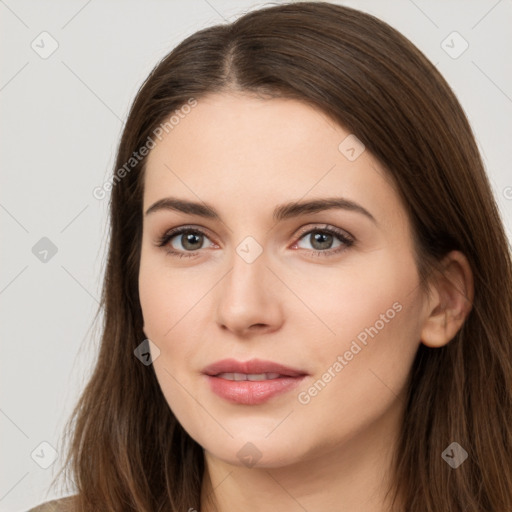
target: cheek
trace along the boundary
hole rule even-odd
[[[327,342],[332,341],[339,349],[342,341],[354,338],[366,328],[376,324],[380,328],[399,315],[397,311],[400,307],[397,302],[401,304],[416,285],[417,279],[414,265],[399,269],[393,259],[384,254],[379,258],[374,258],[371,265],[357,266],[340,266],[339,270],[334,268],[311,269],[306,278],[296,277],[294,292],[308,307],[312,314],[305,317],[311,317],[311,322],[316,322],[318,334]],[[305,305],[297,303],[294,307],[298,318],[299,308]]]
[[[157,378],[168,402],[174,410],[189,399],[188,394],[183,395],[184,389],[193,389],[190,383],[201,366],[197,357],[203,352],[204,334],[207,328],[211,327],[212,320],[204,310],[212,299],[210,293],[219,277],[208,275],[212,271],[177,268],[168,264],[164,255],[142,253],[139,275],[139,295],[144,323],[144,333],[160,349],[160,356],[153,362]]]
[[[196,438],[195,426],[204,424],[205,419],[193,408],[194,403],[186,391],[193,388],[189,381],[190,377],[186,370],[186,363],[197,348],[192,341],[199,335],[192,331],[190,321],[194,312],[193,305],[199,300],[200,296],[196,281],[192,280],[194,286],[190,285],[190,279],[186,279],[180,270],[172,270],[163,263],[162,257],[148,256],[142,254],[139,275],[139,294],[144,322],[144,332],[151,341],[158,346],[160,353],[153,363],[153,368],[160,387],[166,401],[176,417],[187,424],[189,434]]]
[[[139,296],[144,322],[144,329],[148,337],[162,340],[175,331],[174,326],[183,319],[186,323],[188,313],[194,310],[208,289],[207,283],[196,274],[166,265],[165,254],[147,255],[142,254],[139,275]]]
[[[169,302],[164,283],[161,279],[158,279],[158,265],[152,265],[150,259],[146,258],[142,254],[139,275],[139,298],[144,321],[144,331],[149,338],[155,337],[156,333],[160,332],[166,315],[166,311],[172,306]]]
[[[332,317],[331,324],[338,335],[318,337],[318,345],[309,355],[314,362],[315,373],[306,385],[297,392],[296,401],[298,408],[295,417],[303,426],[304,431],[322,432],[322,440],[314,441],[325,447],[335,447],[342,439],[349,440],[381,420],[385,423],[392,417],[387,413],[400,405],[405,398],[407,379],[419,344],[417,328],[418,305],[406,293],[378,294],[369,295],[364,302],[351,301],[346,307],[353,315],[345,314],[343,321]],[[386,320],[380,317],[381,312]]]
[[[343,403],[343,409],[357,413],[361,420],[380,414],[393,401],[403,388],[420,341],[419,317],[422,301],[419,289],[416,268],[412,259],[409,265],[397,265],[396,260],[383,258],[380,264],[367,266],[364,273],[346,272],[335,285],[332,281],[328,284],[327,299],[323,299],[318,295],[307,297],[316,305],[318,314],[334,333],[317,336],[318,345],[315,354],[315,381],[305,388],[302,403],[308,402],[308,414],[325,416],[322,409],[333,403]]]
[[[342,393],[356,385],[362,393],[364,388],[371,396],[372,390],[387,385],[392,389],[399,388],[405,380],[420,342],[420,331],[418,319],[421,311],[421,297],[419,292],[417,271],[413,259],[398,262],[396,258],[383,254],[370,265],[365,265],[364,270],[356,268],[341,270],[338,278],[325,279],[318,275],[316,281],[320,285],[312,286],[312,281],[305,282],[298,292],[321,322],[316,319],[316,330],[310,323],[309,330],[316,349],[314,356],[316,378],[326,375],[324,380],[332,381],[331,392]],[[339,355],[343,360],[340,366],[333,367],[339,360]],[[330,371],[336,378],[324,374]],[[305,332],[309,328],[303,325]]]

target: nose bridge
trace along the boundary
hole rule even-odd
[[[241,241],[234,249],[231,259],[231,271],[229,274],[226,285],[229,290],[225,290],[227,294],[238,295],[246,301],[248,300],[247,296],[256,300],[261,295],[265,295],[265,284],[268,278],[267,274],[269,273],[267,266],[269,262],[267,253],[261,244],[252,237],[248,236]]]
[[[276,278],[267,267],[269,263],[268,255],[261,244],[252,237],[247,236],[234,249],[230,259],[231,270],[224,278],[219,295],[217,308],[218,322],[233,330],[244,330],[255,324],[262,324],[275,327],[279,322],[281,312],[276,289],[269,281]]]

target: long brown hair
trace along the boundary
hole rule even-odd
[[[71,442],[63,470],[76,488],[76,511],[167,511],[200,510],[200,494],[204,468],[203,449],[182,429],[165,400],[152,367],[143,365],[134,355],[135,348],[144,340],[138,283],[142,227],[142,201],[145,157],[120,177],[118,172],[169,116],[192,99],[199,102],[206,94],[235,91],[267,97],[293,98],[315,106],[359,138],[386,169],[396,185],[413,226],[418,270],[424,285],[444,255],[454,249],[464,252],[473,271],[475,292],[471,313],[455,337],[444,348],[429,348],[421,343],[412,367],[398,449],[394,461],[394,492],[407,512],[512,511],[512,269],[510,249],[469,123],[453,92],[437,70],[411,42],[384,22],[357,10],[324,2],[281,4],[252,11],[233,22],[204,29],[185,39],[155,67],[140,89],[130,111],[119,146],[110,201],[110,245],[100,308],[104,309],[103,334],[96,368],[69,420],[65,435]],[[455,440],[469,453],[469,458],[455,470],[440,455]]]

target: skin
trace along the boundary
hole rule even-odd
[[[222,222],[172,210],[159,210],[144,216],[139,285],[145,335],[161,350],[153,365],[167,403],[185,429],[205,450],[206,467],[201,510],[213,510],[206,502],[206,495],[215,496],[218,510],[264,511],[271,502],[274,510],[301,511],[343,510],[347,512],[390,510],[385,497],[390,476],[389,468],[401,420],[406,380],[420,342],[436,348],[450,342],[468,314],[473,293],[471,272],[465,256],[454,251],[445,258],[446,276],[433,276],[430,295],[421,294],[414,257],[410,222],[392,182],[381,164],[366,150],[352,162],[337,147],[350,133],[319,111],[297,100],[258,98],[244,94],[216,94],[205,97],[151,150],[147,161],[143,204],[144,212],[157,201],[168,196],[208,203],[219,212]],[[235,405],[212,393],[201,370],[210,363],[230,357],[243,361],[254,358],[271,360],[309,373],[299,387],[259,405]],[[274,223],[271,215],[276,205],[292,201],[342,196],[358,203],[371,213],[377,222],[356,211],[331,209]],[[401,307],[348,363],[305,405],[297,396],[308,391],[350,347],[364,329],[374,325],[397,302]],[[205,237],[194,240],[195,256],[178,258],[157,245],[159,237],[177,226],[191,226],[205,231]],[[331,245],[318,244],[308,229],[322,230],[327,224],[349,234],[355,242],[336,254],[332,253],[344,244],[334,236]],[[251,264],[237,253],[237,246],[251,235],[263,251]],[[253,467],[246,465],[236,454],[250,441],[261,456]],[[187,238],[179,234],[172,239],[172,249],[187,253]]]

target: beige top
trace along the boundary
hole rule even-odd
[[[73,496],[68,496],[68,497],[52,500],[41,504],[29,510],[28,512],[73,512],[72,505],[73,500]]]

